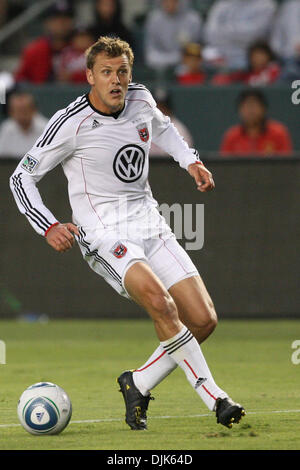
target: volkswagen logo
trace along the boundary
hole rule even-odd
[[[143,171],[145,160],[145,153],[143,149],[137,145],[133,144],[129,144],[122,147],[117,153],[114,159],[113,165],[113,169],[115,174],[117,178],[126,183],[130,183],[138,180],[141,176]]]

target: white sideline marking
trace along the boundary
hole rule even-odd
[[[79,420],[73,420],[68,424],[85,424],[91,423],[114,422],[123,422],[123,418],[101,418],[103,419]],[[174,416],[159,416],[149,417],[148,420],[157,419],[180,419],[206,417],[212,416],[211,412],[205,414],[201,414]],[[295,410],[274,410],[266,411],[268,410],[262,411],[252,411],[246,412],[246,416],[249,415],[265,414],[292,413],[300,413],[300,408]],[[0,424],[0,428],[4,428],[15,427],[21,426],[21,424],[15,424]]]

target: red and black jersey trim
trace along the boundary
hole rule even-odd
[[[200,160],[199,152],[195,149],[193,149],[193,152],[197,159],[197,160],[201,161]]]
[[[120,286],[123,287],[122,284],[122,279],[120,275],[115,270],[103,257],[101,257],[96,249],[92,251],[90,249],[90,243],[85,239],[86,235],[82,227],[77,228],[79,231],[78,242],[86,249],[85,256],[92,257],[103,266],[103,267]]]
[[[64,123],[71,117],[75,115],[90,105],[87,101],[85,94],[76,105],[66,108],[66,111],[55,120],[49,127],[44,134],[41,139],[37,144],[37,147],[43,147],[50,144],[57,133]]]
[[[32,205],[26,193],[22,184],[22,172],[17,175],[12,177],[12,181],[14,188],[15,193],[19,201],[25,210],[25,215],[33,222],[42,230],[46,232],[52,224],[41,212]]]
[[[193,336],[191,332],[187,329],[178,339],[168,344],[163,346],[165,350],[166,350],[168,354],[171,354],[176,351],[181,347],[186,344],[193,339]]]

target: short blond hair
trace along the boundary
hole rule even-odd
[[[111,58],[118,57],[124,54],[127,56],[131,69],[134,61],[134,55],[132,50],[129,44],[125,41],[117,37],[102,36],[91,46],[87,50],[85,53],[86,57],[87,67],[88,69],[92,69],[95,63],[96,57],[99,53],[104,52]]]

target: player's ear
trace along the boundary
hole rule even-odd
[[[86,74],[87,80],[88,82],[91,86],[95,84],[94,78],[93,74],[92,69],[87,68],[86,70]]]

